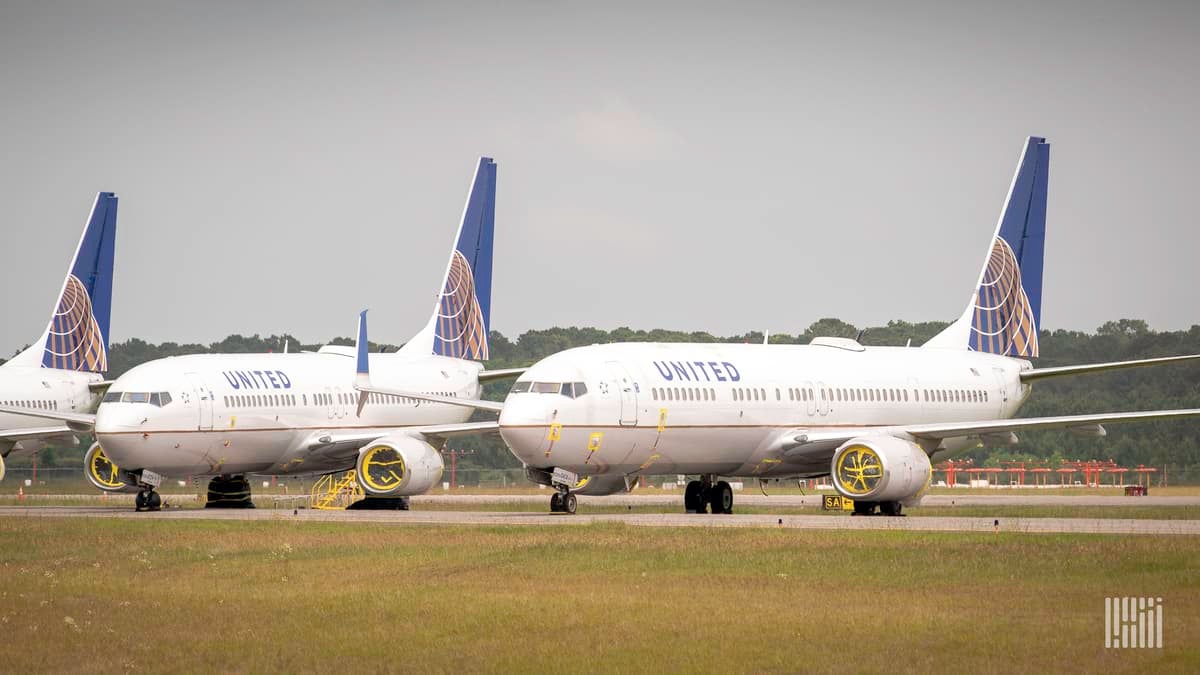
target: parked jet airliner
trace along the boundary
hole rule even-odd
[[[1101,424],[1198,416],[1200,410],[1155,411],[1013,419],[1038,379],[1200,358],[1189,356],[1035,370],[1028,359],[1038,356],[1049,149],[1044,138],[1030,138],[1026,143],[970,302],[957,320],[921,348],[866,347],[849,338],[816,338],[808,346],[778,345],[618,343],[570,349],[535,363],[514,385],[503,405],[480,403],[477,407],[500,411],[500,434],[535,482],[556,487],[550,510],[574,512],[575,493],[608,494],[629,489],[639,475],[700,474],[686,486],[684,501],[688,512],[731,513],[733,500],[731,486],[717,477],[780,478],[832,476],[836,491],[854,500],[855,512],[897,514],[917,501],[931,479],[931,460],[979,443],[1015,444],[1017,430],[1063,428],[1101,437]]]
[[[439,481],[444,467],[437,447],[450,436],[496,430],[496,421],[468,423],[469,409],[399,396],[358,396],[353,389],[357,361],[353,349],[326,345],[317,353],[180,356],[140,364],[115,380],[94,416],[78,415],[67,418],[78,424],[94,423],[98,443],[85,455],[86,476],[100,490],[138,490],[138,508],[157,508],[161,501],[154,489],[164,477],[211,476],[209,506],[250,506],[250,489],[245,474],[299,474],[330,473],[354,468],[368,497],[359,507],[406,508],[406,496],[421,493]],[[478,399],[483,381],[518,375],[520,370],[485,372],[479,362],[488,358],[496,166],[490,158],[480,158],[434,310],[425,328],[395,354],[372,354],[369,359],[379,378],[391,385],[455,399]]]
[[[114,193],[101,192],[97,196],[46,328],[40,338],[0,367],[0,405],[32,409],[44,412],[87,412],[94,409],[95,400],[103,390],[107,361],[118,197]],[[0,480],[4,474],[4,458],[14,451],[35,451],[48,441],[76,442],[73,429],[58,421],[48,424],[46,418],[0,412]]]

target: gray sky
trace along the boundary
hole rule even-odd
[[[373,338],[396,342],[406,340],[428,317],[477,155],[489,154],[500,164],[492,327],[514,337],[524,330],[559,325],[795,333],[825,315],[868,326],[888,319],[953,320],[968,300],[1025,135],[1045,135],[1052,142],[1043,326],[1090,330],[1109,318],[1145,318],[1158,330],[1198,324],[1195,190],[1200,183],[1197,66],[1200,62],[1200,3],[1117,4],[967,3],[557,3],[311,3],[7,2],[0,6],[0,193],[4,201],[0,355],[32,340],[44,326],[94,192],[111,189],[121,195],[112,338],[209,342],[231,333],[293,332],[307,341],[351,334],[356,311],[371,307]]]

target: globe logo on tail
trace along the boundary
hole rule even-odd
[[[73,274],[68,276],[65,288],[53,315],[46,340],[43,365],[48,368],[93,372],[105,372],[107,368],[107,358],[103,337],[93,312],[91,299],[83,283]]]
[[[1002,237],[996,237],[976,298],[969,345],[972,350],[1009,356],[1038,357],[1038,336],[1032,308],[1023,286],[1018,260],[1009,244]]]
[[[449,357],[477,360],[488,360],[488,345],[483,313],[477,298],[473,271],[470,264],[460,251],[455,250],[452,256],[449,272],[440,299],[436,324],[434,352]]]

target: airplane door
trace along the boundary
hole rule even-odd
[[[618,390],[620,399],[620,425],[625,426],[637,425],[637,399],[633,380],[626,369],[618,362],[613,361],[606,363],[609,379]]]
[[[824,382],[816,382],[816,393],[818,397],[817,402],[817,408],[820,415],[825,416],[830,412],[830,403]]]
[[[213,395],[199,373],[185,373],[185,376],[191,385],[196,399],[198,411],[198,430],[211,430],[213,426]]]
[[[993,368],[993,372],[997,383],[998,392],[998,416],[1003,417],[1009,400],[1009,396],[1004,368]]]

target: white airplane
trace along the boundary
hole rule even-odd
[[[46,412],[86,412],[94,409],[95,400],[106,385],[103,374],[107,371],[107,361],[118,198],[114,193],[100,192],[97,196],[72,260],[47,327],[39,339],[0,367],[0,405]],[[33,452],[51,441],[76,443],[75,429],[59,421],[48,424],[46,418],[0,411],[0,480],[5,474],[5,458],[13,452]]]
[[[154,489],[166,477],[211,476],[208,507],[252,507],[246,474],[322,474],[354,468],[368,497],[357,508],[407,508],[407,495],[422,493],[440,480],[444,464],[437,447],[451,436],[496,430],[496,421],[468,423],[470,409],[397,396],[358,396],[353,389],[357,365],[353,348],[326,346],[316,353],[199,355],[166,358],[139,365],[113,381],[95,416],[73,415],[65,418],[82,426],[93,422],[98,441],[85,456],[86,476],[98,489],[109,491],[138,491],[137,509],[158,509],[162,500]],[[515,376],[522,370],[484,371],[479,361],[488,359],[496,165],[490,158],[480,158],[433,313],[424,329],[395,354],[371,354],[368,359],[380,380],[394,386],[453,398],[477,399],[484,381]]]
[[[817,338],[807,345],[617,343],[570,349],[539,361],[517,380],[500,410],[500,433],[533,481],[556,488],[550,510],[575,512],[577,494],[609,494],[630,489],[639,475],[700,474],[686,486],[684,501],[687,512],[731,513],[733,504],[732,488],[721,476],[767,479],[830,476],[838,493],[853,500],[856,513],[897,515],[918,501],[931,479],[931,460],[980,443],[1016,443],[1015,431],[1063,428],[1099,437],[1104,434],[1101,424],[1196,417],[1200,410],[1125,412],[1012,420],[1039,379],[1200,358],[1195,356],[1037,369],[1027,360],[1038,355],[1049,145],[1040,137],[1026,142],[975,289],[960,318],[921,348],[866,347],[849,338]]]

